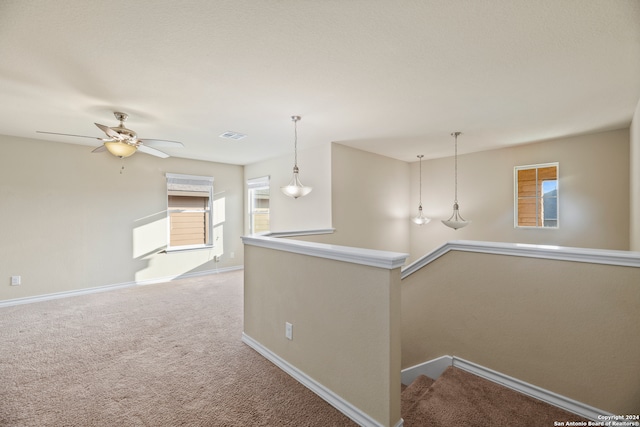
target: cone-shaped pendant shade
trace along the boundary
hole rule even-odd
[[[448,220],[442,220],[443,224],[455,230],[466,226],[471,222],[464,219],[459,212],[459,207],[457,197],[457,138],[462,132],[455,132],[451,134],[455,139],[455,154],[454,158],[455,162],[455,170],[454,174],[455,178],[454,189],[455,187],[455,195],[453,207],[453,212],[451,216]]]
[[[302,197],[308,194],[312,191],[312,187],[303,186],[299,179],[299,169],[297,165],[297,122],[302,118],[299,116],[291,116],[292,120],[294,123],[294,159],[293,176],[290,182],[287,186],[282,186],[281,191],[286,195],[295,199]]]

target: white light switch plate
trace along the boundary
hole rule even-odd
[[[290,340],[292,340],[292,324],[288,322],[286,322],[285,325],[285,337]]]

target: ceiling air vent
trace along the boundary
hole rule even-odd
[[[219,135],[219,137],[228,139],[239,140],[245,138],[247,135],[241,133],[229,131],[228,131]]]

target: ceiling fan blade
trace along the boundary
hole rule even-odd
[[[162,158],[166,158],[170,157],[169,155],[161,151],[151,147],[145,146],[147,145],[140,144],[138,147],[138,151],[155,156]]]
[[[49,134],[66,136],[81,137],[86,138],[97,139],[102,141],[104,139],[97,137],[81,135],[69,134],[51,132],[39,131],[35,131],[38,133]]]
[[[180,142],[174,141],[154,139],[142,139],[138,141],[150,147],[171,148],[177,148],[184,147],[184,144]]]
[[[107,150],[106,146],[104,144],[98,147],[93,150],[92,149],[92,153],[96,153],[103,152]]]
[[[96,123],[94,123],[97,127],[107,134],[109,137],[114,138],[118,140],[122,140],[122,136],[119,133],[104,125]]]

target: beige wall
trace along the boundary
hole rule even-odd
[[[244,175],[248,179],[271,174],[271,198],[272,231],[305,230],[327,228],[335,228],[335,233],[328,235],[317,235],[298,238],[302,240],[405,253],[409,251],[409,165],[405,162],[334,143],[306,151],[306,164],[316,165],[303,175],[301,160],[301,178],[304,185],[314,186],[313,192],[307,196],[294,200],[282,195],[278,187],[289,182],[290,159],[280,158],[246,166]],[[281,174],[277,180],[275,174]],[[248,221],[245,228],[248,233]]]
[[[633,251],[640,251],[640,101],[635,111],[630,129],[630,167],[631,171],[630,176],[630,201],[631,205],[630,224],[630,249]]]
[[[400,418],[400,268],[390,270],[245,245],[245,280],[244,333],[385,426],[394,426]],[[293,341],[285,338],[285,321],[293,324]]]
[[[334,226],[336,230],[334,242],[338,244],[388,251],[408,252],[409,212],[409,189],[407,184],[410,172],[408,163],[334,143],[332,147],[333,212]]]
[[[440,222],[451,215],[454,192],[454,160],[450,158],[422,161],[424,213],[433,220],[424,226],[411,225],[410,262],[450,240],[472,240],[542,244],[592,248],[629,250],[629,130],[620,130],[566,138],[459,156],[458,196],[461,214],[473,223],[458,231],[447,228]],[[514,166],[543,163],[559,161],[560,208],[560,228],[555,230],[514,229],[514,196],[513,171]],[[411,205],[417,207],[419,191],[419,163],[414,161],[411,166]]]
[[[320,154],[315,156],[331,169],[330,176],[324,176],[316,188],[324,191],[300,199],[279,201],[279,182],[272,178],[272,195],[275,199],[272,211],[273,231],[283,231],[295,229],[336,228],[334,235],[313,236],[302,239],[319,242],[411,253],[410,262],[450,240],[475,240],[540,244],[623,250],[630,250],[630,202],[629,129],[617,130],[535,143],[514,147],[459,156],[459,197],[461,214],[473,222],[466,228],[455,231],[444,226],[440,221],[451,214],[453,199],[453,157],[423,161],[423,202],[425,213],[433,220],[420,228],[409,221],[416,211],[419,197],[419,162],[407,163],[335,143],[331,144],[330,162]],[[553,230],[515,229],[513,225],[513,168],[519,165],[560,162],[560,228]],[[289,169],[282,159],[246,166],[246,179]],[[305,185],[323,174],[312,170],[303,181]],[[331,192],[324,193],[327,183],[331,184]],[[285,172],[279,181],[287,181],[289,177]],[[331,205],[331,215],[325,211]]]
[[[270,175],[270,218],[271,232],[331,228],[331,148],[329,143],[325,145],[298,151],[299,176],[303,185],[313,187],[312,192],[302,198],[292,199],[281,192],[280,187],[288,185],[292,177],[293,167],[293,154],[245,166],[244,180],[246,185],[246,180]],[[245,226],[245,234],[249,233],[249,224],[247,216]]]
[[[91,147],[11,137],[0,136],[0,238],[0,278],[4,283],[0,287],[0,300],[24,297],[160,278],[239,265],[243,265],[243,250],[240,238],[243,227],[243,167],[175,158],[161,159],[141,154],[122,160],[104,153],[92,154]],[[216,247],[212,249],[166,254],[160,253],[166,245],[166,172],[214,176],[216,218],[215,231]],[[21,286],[9,286],[10,275],[22,275]],[[222,256],[219,263],[214,262],[214,254]]]
[[[454,251],[447,254],[402,281],[402,367],[406,368],[443,355],[450,355],[459,357],[614,414],[640,414],[640,336],[637,332],[640,324],[640,268],[635,268],[461,252]]]
[[[335,233],[331,235],[313,236],[304,239],[319,242],[373,249],[407,253],[409,249],[409,226],[408,222],[409,210],[409,165],[405,162],[338,144],[333,142],[331,154],[332,194],[332,222]]]

